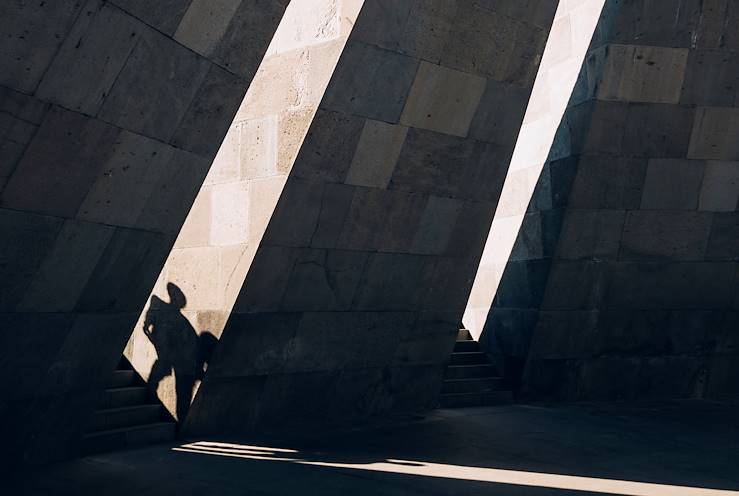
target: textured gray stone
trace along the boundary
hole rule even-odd
[[[418,60],[393,52],[382,50],[374,46],[350,40],[342,53],[341,59],[324,95],[321,107],[328,110],[351,114],[392,123],[398,122],[417,70]]]
[[[110,3],[114,4],[151,26],[171,36],[176,29],[190,4],[193,0],[161,0],[153,4],[146,0],[110,0]]]
[[[85,2],[79,0],[65,3],[7,2],[0,9],[0,31],[5,33],[3,46],[0,52],[0,66],[4,69],[0,78],[0,84],[27,93],[33,92],[55,55],[64,38],[69,32],[78,15],[83,9]]]
[[[322,201],[324,197],[324,187],[323,183],[295,178],[289,178],[283,190],[283,195],[288,196],[302,207],[296,212],[288,205],[279,201],[272,216],[272,220],[263,237],[263,243],[269,245],[292,246],[309,246],[317,230],[317,224],[322,211]],[[331,237],[334,243],[338,235],[334,232]]]
[[[344,182],[360,139],[365,121],[357,116],[323,110],[319,108],[312,122],[296,162],[307,163],[305,167],[296,168],[290,177],[314,180],[327,180],[331,182]],[[336,138],[341,135],[341,139]]]
[[[99,117],[118,126],[164,141],[170,140],[188,109],[199,87],[210,68],[210,63],[160,33],[150,32],[141,37],[115,82],[100,110]],[[149,110],[158,104],[168,109],[167,113],[153,113]],[[172,92],[173,87],[178,89]]]
[[[476,113],[470,125],[469,136],[479,140],[499,144],[509,143],[517,137],[522,121],[511,118],[510,114],[528,102],[529,94],[524,88],[509,85],[490,79],[487,84]]]
[[[431,194],[461,198],[488,199],[497,188],[502,186],[506,168],[505,163],[498,155],[501,151],[495,146],[443,134],[411,128],[409,131],[389,186],[390,189],[413,192],[425,191]],[[491,186],[482,191],[482,184]],[[493,182],[484,182],[484,178],[490,181],[490,175]],[[471,179],[480,179],[479,183]]]
[[[700,105],[730,106],[736,101],[736,97],[739,91],[739,56],[735,53],[722,50],[692,50],[690,54],[684,86],[681,99],[682,103]]]
[[[119,133],[117,128],[79,114],[55,107],[50,110],[9,180],[0,199],[0,204],[6,207],[65,217],[74,216],[98,173],[105,157],[109,154]]]
[[[572,207],[586,209],[590,208],[623,209],[629,210],[639,208],[643,192],[643,187],[648,161],[641,159],[618,158],[602,156],[594,156],[582,159],[578,166],[569,201]]]
[[[117,8],[101,1],[90,1],[80,16],[62,45],[40,83],[36,94],[38,98],[59,104],[68,109],[78,111],[90,115],[96,115],[110,91],[128,58],[141,36],[147,32],[147,28],[129,15]]]
[[[52,251],[47,255],[39,268],[38,272],[19,305],[20,310],[30,312],[36,311],[59,312],[68,312],[74,309],[84,286],[101,257],[115,230],[111,226],[67,220],[62,227]]]
[[[43,117],[48,109],[48,105],[23,94],[0,86],[0,184],[0,195],[9,177],[22,158],[28,145],[37,131]]]
[[[109,311],[138,312],[141,306],[141,294],[149,292],[155,281],[159,269],[162,265],[174,242],[174,236],[118,227],[115,231],[86,283],[78,301],[76,309],[82,312],[104,312]]]
[[[220,65],[248,81],[252,80],[290,0],[242,0],[222,38],[212,53],[213,60]]]
[[[424,257],[415,255],[375,253],[370,255],[353,304],[354,309],[366,311],[373,311],[377,310],[394,311],[411,310],[415,309],[415,291],[423,275],[424,263]]]
[[[463,201],[438,197],[431,195],[428,200],[411,248],[412,253],[429,254],[443,254],[449,245],[457,240],[452,238],[453,231],[462,209]]]
[[[710,259],[727,260],[735,260],[739,259],[739,227],[739,212],[715,213],[712,220],[711,231],[706,250],[706,257]]]
[[[627,214],[623,232],[623,238],[620,256],[621,260],[656,260],[660,259],[669,260],[700,260],[704,258],[711,229],[712,214],[695,212],[685,213],[666,211],[632,211]]]
[[[171,142],[175,146],[208,157],[215,156],[228,129],[230,124],[229,120],[237,111],[248,86],[246,81],[217,66],[213,65],[195,94],[187,110],[180,121]]]
[[[162,171],[175,152],[173,148],[161,142],[132,133],[121,130],[107,157],[100,160],[100,166],[87,192],[76,213],[77,219],[104,224],[137,227],[138,221]],[[122,190],[130,193],[124,197],[119,194]]]
[[[680,263],[674,262],[648,263],[625,263],[612,268],[606,293],[604,297],[607,307],[625,309],[631,308],[718,309],[725,308],[730,304],[735,266],[730,263],[724,262],[698,264],[687,262]]]
[[[233,313],[238,314],[248,312],[278,311],[281,307],[281,302],[286,290],[290,275],[298,257],[302,256],[303,250],[297,248],[262,246],[257,252],[255,260],[250,269],[248,276],[248,280],[252,281],[253,289],[247,292],[242,292],[234,305]]]
[[[3,284],[0,288],[0,308],[5,312],[12,312],[23,297],[31,278],[37,271],[43,260],[52,249],[62,224],[61,219],[4,209],[0,209],[0,222],[5,241],[0,250],[0,269],[2,273]]]
[[[557,248],[557,256],[564,259],[581,258],[613,259],[618,256],[626,212],[618,210],[573,210],[567,211],[562,228],[560,242]]]
[[[732,43],[737,11],[727,2],[685,1],[677,13],[670,2],[624,2],[607,0],[577,84],[527,214],[489,316],[496,324],[487,329],[480,342],[494,343],[516,333],[529,334],[532,326],[520,316],[534,311],[537,324],[531,340],[530,358],[523,373],[522,393],[528,397],[569,399],[694,397],[736,395],[736,388],[722,364],[716,381],[712,383],[710,365],[723,351],[716,351],[736,299],[736,254],[739,248],[734,216],[737,205],[733,166],[736,154],[736,94],[737,62]],[[520,268],[549,265],[535,283]],[[565,214],[560,230],[554,221],[545,232],[544,218],[557,219],[559,210]],[[522,286],[544,297],[526,299]],[[553,164],[570,164],[557,173]]]
[[[644,210],[696,210],[704,174],[705,165],[702,161],[653,159],[649,161],[644,186],[640,208]]]
[[[549,26],[539,29],[531,29],[530,16],[511,17],[501,6],[493,4],[480,4],[456,1],[458,10],[451,28],[457,35],[448,40],[441,58],[441,63],[454,68],[523,87],[528,87],[533,83],[539,59],[544,48]],[[550,5],[541,10],[552,9]]]
[[[629,108],[622,145],[624,154],[628,156],[656,158],[686,157],[690,140],[690,133],[695,113],[695,108],[672,105],[658,104],[631,104]]]
[[[739,160],[739,145],[734,138],[739,130],[739,109],[727,107],[698,107],[695,112],[695,120],[688,153],[689,158],[721,160]]]
[[[205,58],[172,39],[191,0],[164,0],[160,2],[90,0],[63,2],[7,2],[0,6],[0,29],[6,38],[0,51],[0,222],[5,243],[0,252],[0,270],[4,281],[0,293],[3,326],[14,322],[15,344],[4,327],[4,349],[39,348],[24,364],[15,359],[6,365],[29,377],[27,382],[8,376],[18,390],[10,408],[0,407],[0,425],[24,427],[1,433],[16,454],[13,463],[39,463],[70,455],[106,377],[118,361],[128,333],[150,291],[208,169],[286,6],[286,1],[253,2],[244,0],[217,47]],[[237,58],[240,77],[218,66],[228,64]],[[206,18],[199,18],[191,28],[206,30]]]
[[[309,250],[294,265],[281,306],[286,311],[296,310],[315,311],[334,311],[349,310],[368,255],[361,252],[343,251]]]
[[[333,184],[326,184],[323,191],[323,195],[321,199],[321,206],[315,230],[311,233],[310,246],[314,248],[335,248],[351,206],[355,194],[356,188],[347,185]]]

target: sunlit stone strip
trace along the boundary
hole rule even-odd
[[[196,391],[211,349],[219,337],[242,284],[305,135],[364,0],[292,0],[181,231],[126,348],[125,355],[175,417],[183,415]]]
[[[215,443],[196,442],[172,449],[177,452],[254,460],[293,463],[303,465],[338,469],[366,471],[492,483],[519,486],[586,492],[590,494],[604,494],[628,496],[732,496],[739,495],[737,491],[624,480],[538,472],[434,463],[422,461],[391,459],[368,463],[354,463],[327,461],[326,454],[304,453],[287,449]]]
[[[557,130],[576,82],[587,50],[606,0],[573,1],[568,0],[560,2],[536,80],[503,189],[465,313],[463,322],[476,340],[480,337],[504,270],[520,228],[528,205],[550,150]]]

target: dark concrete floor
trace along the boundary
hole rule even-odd
[[[634,404],[584,404],[554,407],[538,406],[515,406],[457,410],[439,410],[421,419],[292,442],[221,441],[202,440],[86,458],[47,468],[26,478],[9,494],[137,496],[192,495],[456,495],[530,495],[611,494],[668,496],[738,494],[739,486],[739,403],[684,401]]]

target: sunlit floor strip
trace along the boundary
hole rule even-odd
[[[310,458],[309,452],[302,459],[296,450],[242,445],[226,443],[196,442],[173,448],[174,451],[255,460],[286,462],[304,465],[430,477],[564,490],[583,491],[628,496],[716,496],[739,495],[738,491],[672,485],[600,478],[463,466],[414,461],[390,459],[381,462],[361,463],[348,463],[321,461]],[[292,453],[297,457],[287,457]]]

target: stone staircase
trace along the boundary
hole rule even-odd
[[[441,408],[455,408],[498,405],[511,403],[513,399],[512,392],[505,387],[502,378],[498,376],[497,369],[488,359],[486,354],[480,350],[479,343],[473,340],[468,330],[460,329],[449,364],[446,370],[440,402]]]
[[[162,405],[152,398],[144,382],[125,359],[122,359],[109,381],[103,398],[94,414],[92,422],[83,438],[82,451],[86,454],[98,453],[123,449],[131,447],[163,442],[174,440],[176,432],[176,424]]]

